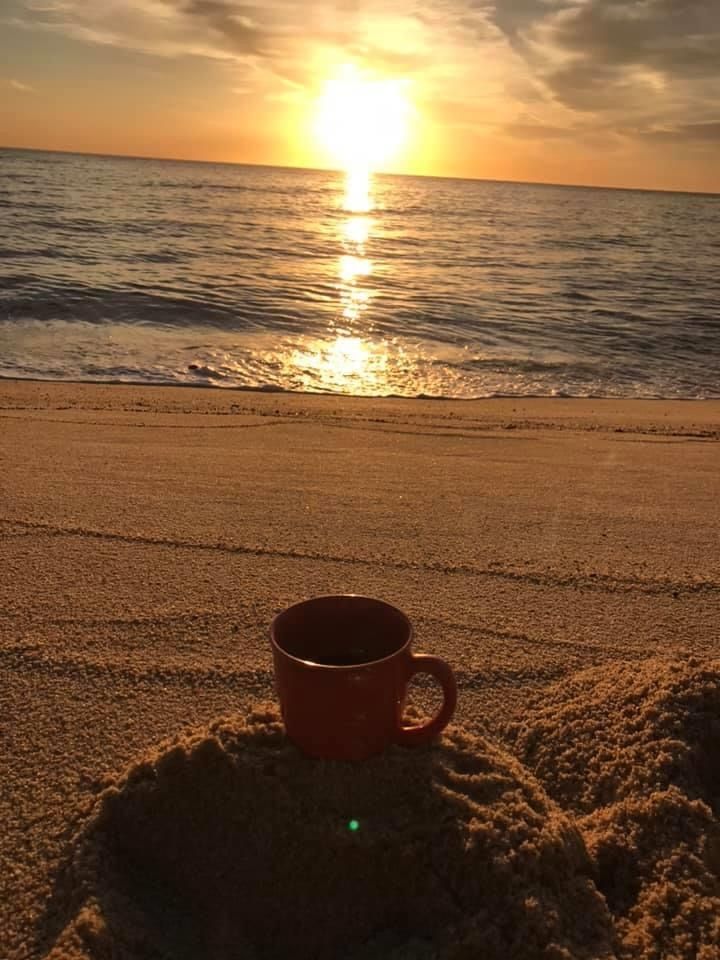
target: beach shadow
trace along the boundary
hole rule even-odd
[[[287,741],[275,709],[263,708],[246,717],[219,721],[142,759],[101,794],[86,824],[72,844],[41,927],[43,957],[203,960],[332,960],[466,958],[482,956],[488,960],[538,960],[545,957],[601,958],[613,956],[613,929],[606,906],[591,880],[592,866],[578,831],[515,760],[487,741],[452,727],[438,744],[419,750],[393,748],[381,757],[356,765],[307,759]]]

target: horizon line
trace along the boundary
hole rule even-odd
[[[333,167],[312,167],[289,164],[263,163],[242,161],[217,160],[136,154],[114,153],[65,149],[57,149],[0,144],[0,150],[58,154],[73,156],[84,156],[102,159],[141,160],[172,163],[186,163],[271,169],[303,171],[315,173],[334,173],[345,175],[345,169]],[[578,189],[657,193],[715,197],[720,196],[720,191],[694,190],[674,188],[634,187],[594,184],[570,183],[509,179],[475,176],[455,176],[436,174],[403,173],[380,171],[371,171],[376,175],[390,177],[403,177],[442,180],[450,180]]]

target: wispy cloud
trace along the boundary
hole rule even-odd
[[[319,67],[333,57],[360,60],[386,72],[421,78],[426,103],[450,124],[506,131],[510,136],[532,142],[600,131],[645,143],[650,138],[717,144],[716,137],[703,134],[720,121],[720,0],[422,0],[214,0],[13,0],[16,26],[61,33],[89,43],[119,47],[161,57],[195,56],[217,60],[231,67],[228,89],[253,90],[263,85],[266,95],[281,96],[284,82],[301,89],[317,79]]]
[[[9,86],[16,90],[23,92],[34,92],[34,88],[28,84],[22,82],[16,79],[12,78],[7,81]]]
[[[718,122],[684,124],[671,128],[642,131],[642,136],[652,141],[666,142],[703,143],[715,144],[720,147],[720,121]]]
[[[58,33],[88,43],[116,47],[165,58],[191,56],[214,60],[229,67],[228,89],[250,88],[275,97],[284,92],[284,82],[309,91],[331,64],[351,60],[391,75],[415,78],[421,84],[425,107],[434,102],[464,99],[457,93],[468,89],[482,59],[481,84],[485,109],[477,117],[479,125],[488,124],[487,105],[492,96],[502,94],[508,75],[522,79],[526,69],[484,7],[469,0],[362,0],[13,0],[17,11],[13,19],[14,26]]]
[[[23,0],[13,22],[18,26],[56,32],[91,43],[115,46],[163,56],[196,55],[225,59],[260,53],[265,34],[262,24],[254,22],[251,16],[254,9],[244,4],[208,0],[87,0]]]
[[[627,133],[631,126],[639,134],[663,126],[683,128],[716,121],[720,116],[720,4],[715,0],[517,0],[498,0],[491,16],[531,68],[553,102],[600,124],[614,123],[618,131]]]

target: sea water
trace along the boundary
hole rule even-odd
[[[499,395],[651,397],[720,397],[720,196],[584,188],[517,183],[356,174],[236,165],[0,150],[0,375],[9,377],[193,385],[269,390],[466,398]]]

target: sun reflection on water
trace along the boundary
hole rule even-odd
[[[347,170],[339,205],[344,215],[338,223],[338,253],[336,268],[337,309],[324,335],[305,341],[284,358],[282,365],[291,368],[292,372],[288,379],[308,390],[347,393],[359,395],[380,395],[392,392],[393,369],[404,364],[405,352],[375,332],[371,308],[374,295],[371,243],[374,221],[370,214],[373,209],[371,169],[357,165]]]
[[[343,222],[343,234],[345,239],[348,243],[355,244],[358,248],[363,248],[368,239],[372,223],[371,217],[363,216],[351,216]]]
[[[372,175],[370,170],[367,166],[357,165],[349,168],[346,172],[345,190],[343,208],[346,212],[355,214],[368,213],[373,209],[372,194]]]
[[[339,266],[339,273],[342,284],[353,284],[357,282],[359,278],[369,276],[372,271],[372,265],[369,259],[351,254],[345,254],[340,257]]]
[[[386,381],[388,358],[383,345],[356,337],[339,335],[333,339],[316,341],[306,349],[296,351],[292,364],[302,371],[306,386],[311,389],[336,392],[342,390],[359,394],[381,392]]]
[[[369,280],[373,266],[367,250],[373,223],[369,213],[373,208],[370,169],[357,166],[347,170],[341,208],[347,215],[342,221],[340,231],[340,252],[337,265],[339,308],[335,318],[328,328],[328,335],[295,352],[291,363],[301,371],[307,386],[316,389],[357,393],[382,392],[387,379],[388,356],[382,341],[372,338],[372,325],[368,312],[373,293]]]

